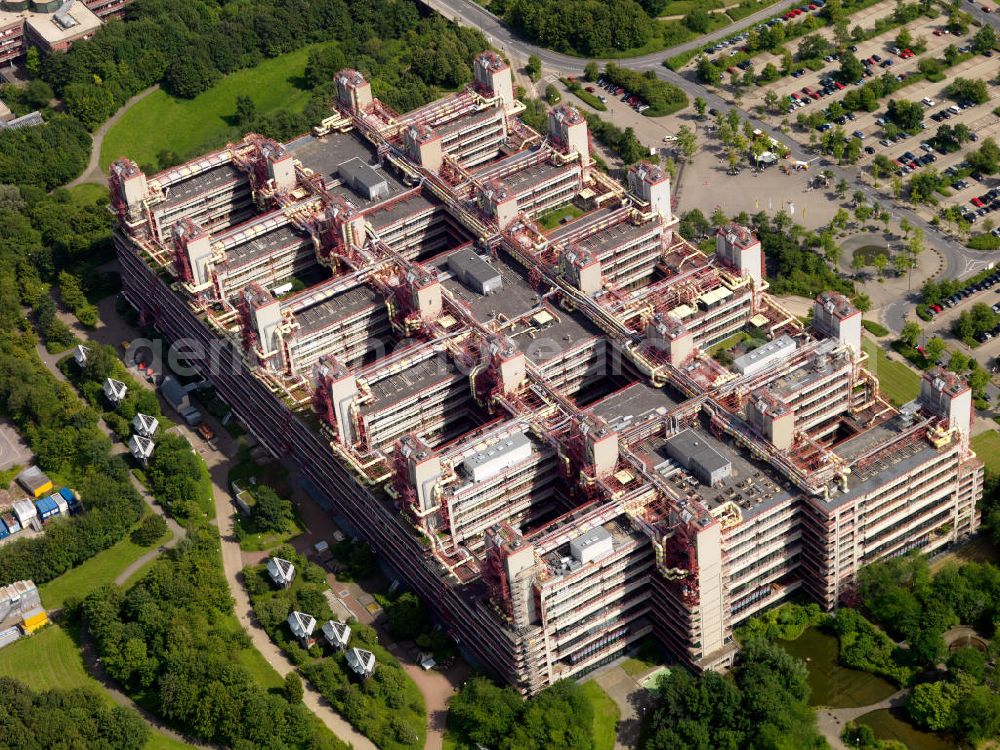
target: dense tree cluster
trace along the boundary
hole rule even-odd
[[[128,592],[108,585],[89,595],[78,608],[109,674],[129,692],[176,726],[202,740],[236,748],[258,747],[309,750],[343,750],[344,744],[319,729],[314,718],[301,703],[290,704],[282,694],[265,691],[237,657],[249,645],[246,633],[231,623],[232,601],[222,573],[217,532],[208,526],[191,528],[183,541],[155,563],[152,569]]]
[[[340,0],[259,0],[239,4],[202,0],[180,3],[169,0],[142,0],[126,8],[126,22],[109,21],[91,40],[75,44],[68,54],[49,56],[41,64],[41,76],[66,103],[67,111],[88,128],[96,128],[131,96],[157,82],[173,95],[189,98],[203,92],[223,75],[314,43],[335,41],[334,50],[325,54],[337,63],[321,80],[309,78],[311,87],[321,87],[306,113],[321,113],[330,94],[330,75],[350,60],[352,65],[372,76],[374,93],[404,110],[433,98],[439,87],[452,88],[471,80],[470,57],[486,46],[480,33],[459,28],[438,16],[422,18],[415,4],[406,0],[377,0],[353,4]],[[316,119],[281,111],[253,125],[279,138],[303,130]]]
[[[648,726],[643,750],[737,750],[741,748],[795,748],[799,750],[818,750],[828,747],[816,730],[814,716],[808,705],[809,688],[807,666],[775,644],[755,640],[746,644],[742,650],[740,663],[733,671],[733,680],[711,671],[695,678],[681,668],[660,679],[656,706]]]
[[[126,466],[120,457],[112,455],[110,441],[97,427],[98,413],[83,404],[69,387],[56,380],[46,369],[33,350],[30,336],[16,336],[17,319],[8,318],[0,338],[0,400],[4,415],[11,420],[37,455],[41,468],[70,480],[82,496],[86,511],[68,519],[58,519],[49,524],[44,535],[16,539],[0,547],[0,579],[7,581],[31,579],[40,584],[52,579],[119,541],[139,517],[144,503],[129,482]],[[0,304],[17,304],[18,295],[13,283],[11,269],[4,267],[0,269]]]
[[[0,183],[23,184],[35,185],[50,190],[71,180],[82,172],[89,159],[91,140],[85,128],[75,119],[61,115],[54,115],[44,124],[32,127],[0,130]]]
[[[911,555],[867,566],[859,575],[859,596],[874,620],[885,628],[895,638],[905,639],[909,643],[908,653],[920,664],[935,664],[944,654],[941,636],[949,628],[959,623],[982,628],[992,633],[994,623],[1000,621],[1000,569],[990,564],[968,563],[961,566],[948,566],[931,575],[925,557]]]
[[[142,750],[150,736],[150,728],[134,710],[109,704],[105,697],[94,690],[84,689],[33,691],[12,678],[0,677],[0,709],[4,716],[5,746],[20,748],[74,748],[78,750]]]
[[[747,621],[737,629],[736,636],[741,643],[760,639],[768,641],[781,640],[794,640],[801,636],[806,629],[826,623],[830,618],[815,602],[806,605],[787,603],[781,606],[770,609]]]
[[[566,681],[559,682],[526,701],[511,687],[499,687],[483,677],[474,677],[467,682],[449,704],[449,729],[459,750],[474,750],[479,747],[488,747],[497,750],[594,750],[594,741],[591,732],[594,710],[577,683]]]
[[[197,455],[184,437],[175,433],[161,434],[156,441],[155,451],[144,473],[151,489],[158,502],[166,508],[170,514],[180,519],[189,519],[199,515],[212,516],[214,504],[211,483],[204,461]]]
[[[646,113],[650,116],[659,116],[671,114],[686,108],[690,102],[687,95],[676,85],[660,80],[652,70],[641,73],[609,62],[605,68],[604,77],[610,81],[641,98],[651,109]]]
[[[754,230],[760,240],[766,258],[772,291],[777,294],[796,294],[813,297],[825,290],[834,290],[851,296],[854,292],[854,285],[831,269],[821,253],[814,252],[820,243],[819,237],[815,235],[798,238],[788,231],[790,222],[786,214],[780,214],[772,219],[762,212],[752,217]]]
[[[590,57],[600,57],[609,53],[643,46],[651,39],[653,23],[641,5],[633,0],[499,0],[491,4],[491,10],[504,18],[517,30],[530,39],[546,47],[565,52],[573,52]]]
[[[325,571],[286,545],[275,550],[275,555],[293,562],[298,573],[289,589],[275,589],[263,565],[244,569],[244,577],[258,622],[320,692],[351,724],[385,750],[404,750],[423,746],[425,731],[425,710],[421,694],[393,656],[379,645],[375,630],[356,622],[350,622],[352,632],[349,646],[371,650],[376,656],[376,667],[372,677],[359,682],[346,664],[344,652],[330,652],[326,646],[317,644],[306,650],[292,635],[286,623],[289,613],[294,610],[310,614],[318,620],[317,630],[333,616],[325,595],[328,588]],[[421,624],[419,602],[413,597],[414,607],[402,607],[389,621],[403,633],[409,634],[398,615],[413,615],[417,626]]]
[[[934,667],[944,659],[946,653],[941,635],[949,628],[960,623],[975,627],[981,632],[994,632],[1000,619],[1000,568],[988,563],[951,564],[932,574],[924,557],[914,555],[865,567],[859,578],[859,596],[872,617],[894,637],[906,639],[908,648],[894,655],[897,663],[912,662],[915,666]],[[919,683],[912,689],[907,706],[910,716],[921,726],[936,731],[951,731],[972,744],[1000,737],[1000,674],[995,663],[996,638],[987,653],[969,646],[953,652],[947,659],[947,673],[943,678]]]

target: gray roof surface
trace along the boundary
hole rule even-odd
[[[654,387],[644,380],[632,384],[606,397],[591,407],[592,413],[605,419],[613,428],[621,429],[640,422],[647,415],[653,413],[662,408],[669,411],[683,403],[674,398],[666,389]]]
[[[374,190],[387,182],[382,172],[377,171],[365,161],[356,157],[339,165],[337,169],[338,176],[354,185],[360,184],[369,190]]]
[[[184,202],[189,199],[212,190],[228,182],[237,183],[241,181],[249,183],[248,177],[228,161],[170,185],[165,188],[166,196],[164,203],[164,207],[171,207]]]
[[[302,334],[310,334],[332,326],[345,319],[363,310],[384,305],[385,301],[381,294],[366,285],[362,284],[330,298],[312,307],[302,310],[295,315]]]

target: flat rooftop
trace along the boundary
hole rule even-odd
[[[482,123],[498,119],[500,113],[500,109],[496,107],[492,107],[476,112],[468,113],[437,125],[433,125],[434,130],[439,136],[446,137],[453,133],[473,128]]]
[[[577,242],[579,246],[598,257],[651,235],[659,235],[661,227],[655,222],[647,222],[637,225],[630,221],[623,221],[599,231]]]
[[[887,445],[897,438],[900,434],[913,425],[913,421],[901,414],[897,414],[880,423],[842,441],[833,447],[833,452],[849,463],[854,461],[880,446]]]
[[[376,153],[369,145],[353,132],[343,133],[335,132],[321,138],[317,138],[311,135],[305,135],[288,143],[286,147],[293,158],[299,161],[304,168],[310,169],[323,176],[325,182],[330,182],[338,179],[338,169],[340,165],[355,158],[359,158],[366,163],[370,163],[375,159]]]
[[[589,408],[591,413],[604,419],[612,429],[622,430],[642,422],[648,415],[664,415],[682,403],[674,398],[665,388],[657,388],[645,381],[639,381],[605,397]]]
[[[53,45],[74,40],[86,35],[93,34],[102,24],[101,20],[88,8],[83,4],[82,0],[78,0],[73,5],[68,15],[71,19],[65,27],[54,20],[55,13],[39,13],[28,10],[20,11],[0,10],[0,28],[5,28],[19,22],[28,24],[35,33],[48,44]]]
[[[714,486],[704,485],[669,456],[666,445],[669,438],[658,436],[647,440],[635,448],[637,453],[683,497],[693,497],[711,511],[731,502],[738,506],[743,519],[749,519],[762,512],[790,500],[793,496],[790,484],[779,477],[769,465],[755,462],[736,447],[717,439],[699,426],[689,430],[699,442],[712,449],[731,464],[731,475]]]
[[[313,334],[333,326],[345,319],[362,311],[384,305],[385,301],[381,294],[363,284],[335,295],[326,300],[294,314],[300,328],[300,335]]]
[[[210,168],[204,171],[183,179],[164,188],[165,198],[164,207],[172,207],[180,204],[191,198],[214,190],[227,183],[249,182],[248,177],[231,163],[227,162]]]
[[[569,235],[581,232],[586,232],[587,228],[600,223],[610,217],[619,208],[615,207],[608,208],[600,208],[586,213],[565,224],[561,225],[546,233],[547,237],[556,242],[563,242]]]
[[[849,355],[843,350],[835,355],[830,353],[836,348],[837,342],[833,339],[824,339],[816,350],[815,355],[807,362],[788,373],[772,381],[767,385],[770,392],[781,399],[790,399],[813,383],[827,376],[834,370],[850,363]]]
[[[273,254],[281,250],[311,245],[311,238],[297,231],[290,224],[285,224],[232,246],[228,250],[226,256],[227,262],[235,266],[241,265],[246,262],[261,257]]]
[[[599,330],[591,323],[564,310],[558,310],[545,303],[538,312],[520,319],[512,326],[506,329],[508,335],[529,360],[538,366],[561,357],[567,352],[585,343],[593,342],[596,338],[605,341]]]
[[[422,191],[418,191],[389,205],[375,205],[365,213],[365,217],[377,232],[385,229],[400,221],[430,209],[440,208],[441,204],[425,195]]]
[[[831,508],[836,508],[874,490],[891,483],[896,479],[915,470],[938,455],[938,451],[928,442],[922,439],[898,452],[892,452],[882,461],[876,461],[869,471],[859,474],[852,474],[848,480],[848,491],[839,495],[835,489],[826,503],[817,500],[818,504]]]
[[[423,390],[443,381],[464,378],[446,354],[442,353],[425,358],[405,369],[378,380],[369,379],[369,384],[373,397],[372,403],[363,409],[364,413],[386,408],[391,405],[411,399]]]
[[[527,192],[564,174],[569,174],[574,171],[572,166],[558,166],[545,163],[530,166],[508,175],[500,179],[500,183],[512,194],[517,195]]]
[[[429,263],[438,269],[444,289],[459,302],[467,306],[475,319],[482,324],[489,324],[500,316],[506,319],[518,318],[539,307],[541,303],[541,298],[537,291],[532,288],[519,268],[502,252],[495,258],[483,258],[499,272],[502,280],[502,289],[500,293],[485,295],[471,289],[453,275],[448,265],[448,256],[463,249],[457,248],[434,257]]]

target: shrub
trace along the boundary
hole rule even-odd
[[[141,521],[139,525],[131,534],[131,540],[136,544],[144,547],[152,545],[167,533],[167,523],[163,517],[155,513],[147,516]]]
[[[971,249],[986,251],[990,251],[1000,249],[1000,237],[990,234],[980,234],[970,238],[966,244]]]
[[[863,327],[870,333],[876,336],[880,337],[889,335],[890,331],[889,329],[877,322],[868,320],[863,320],[862,323]]]

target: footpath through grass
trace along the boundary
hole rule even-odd
[[[871,339],[865,338],[863,342],[863,348],[869,355],[868,367],[877,378],[882,392],[888,400],[898,407],[913,400],[919,395],[920,383],[920,376],[914,372],[905,364],[888,359],[887,355],[884,349]]]
[[[594,750],[614,750],[617,724],[620,716],[618,706],[610,696],[594,681],[589,681],[581,684],[581,690],[592,706],[593,712],[592,736],[594,740]]]
[[[148,547],[143,547],[132,542],[128,535],[115,545],[99,553],[82,564],[40,587],[42,602],[47,609],[61,608],[69,597],[82,598],[104,584],[111,583],[133,563],[148,552],[157,548],[172,537],[169,531],[159,541]]]
[[[310,92],[302,78],[311,46],[264,61],[255,67],[230,74],[206,91],[191,100],[177,99],[160,90],[155,91],[130,109],[107,133],[102,146],[100,164],[105,170],[115,158],[126,156],[141,164],[157,164],[157,154],[163,150],[174,151],[181,160],[186,160],[238,138],[242,135],[234,120],[237,95],[251,96],[261,115],[280,109],[301,113],[309,99]]]

